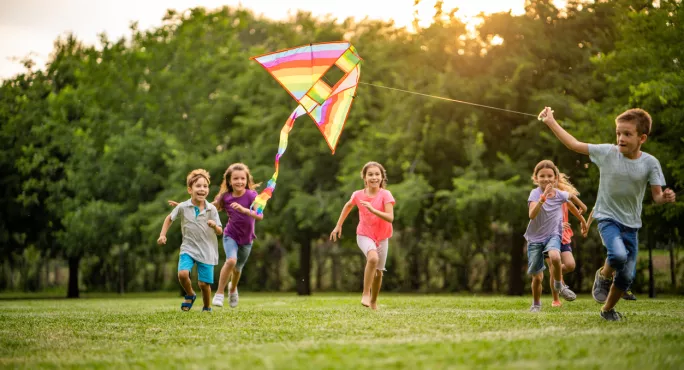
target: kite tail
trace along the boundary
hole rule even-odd
[[[265,207],[269,199],[271,198],[276,186],[276,183],[279,171],[279,160],[286,150],[288,142],[288,136],[294,124],[294,121],[299,117],[306,114],[305,110],[300,104],[292,113],[284,125],[281,130],[278,152],[275,158],[275,171],[271,178],[267,183],[266,187],[255,199],[250,208],[252,210],[256,210],[257,215],[262,215]]]

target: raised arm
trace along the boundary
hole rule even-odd
[[[550,193],[553,188],[553,187],[550,183],[546,188],[544,192],[541,196],[539,201],[538,202],[532,201],[529,202],[529,218],[532,220],[536,218],[546,200]]]
[[[341,238],[342,225],[354,206],[350,199],[344,206],[341,212],[340,216],[334,229],[330,235],[330,240],[336,241],[337,239]]]
[[[560,126],[553,116],[553,112],[550,107],[547,107],[540,113],[539,117],[553,132],[558,139],[569,149],[581,154],[589,155],[588,144],[579,141]]]
[[[652,185],[651,187],[653,200],[658,204],[670,203],[670,202],[674,203],[676,195],[671,189],[666,189],[663,191],[661,185]]]

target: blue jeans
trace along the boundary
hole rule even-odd
[[[223,244],[224,250],[226,254],[226,260],[231,259],[236,259],[236,263],[235,267],[236,271],[241,272],[251,252],[252,244],[238,245],[236,241],[230,237],[223,235]]]
[[[620,290],[625,291],[629,289],[635,277],[638,248],[638,229],[627,227],[618,222],[611,219],[602,219],[598,221],[598,227],[603,243],[606,248],[608,265],[615,270],[614,285]]]
[[[214,279],[214,266],[196,261],[190,256],[184,253],[179,256],[178,270],[179,272],[184,270],[191,271],[194,264],[197,264],[198,280],[205,283],[212,284]]]
[[[547,253],[551,250],[556,250],[560,252],[561,244],[561,240],[559,236],[555,235],[549,238],[546,242],[538,243],[529,243],[527,247],[528,265],[527,273],[531,275],[535,275],[545,270],[546,268],[544,264],[544,253]]]

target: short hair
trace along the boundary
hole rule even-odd
[[[187,176],[186,179],[187,187],[192,187],[200,178],[204,178],[207,182],[208,186],[210,183],[210,176],[208,172],[206,170],[202,169],[194,169],[196,170],[192,170]]]
[[[637,132],[640,136],[644,134],[649,135],[651,130],[652,122],[651,116],[645,110],[637,108],[626,110],[616,118],[616,124],[620,122],[630,122],[635,124]]]

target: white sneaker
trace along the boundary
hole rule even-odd
[[[237,307],[239,298],[238,296],[238,292],[237,287],[235,293],[230,293],[232,285],[232,282],[229,282],[228,286],[229,296],[229,304],[231,308]]]
[[[217,293],[214,297],[212,303],[213,306],[219,307],[223,307],[224,299],[224,295],[222,294]]]

